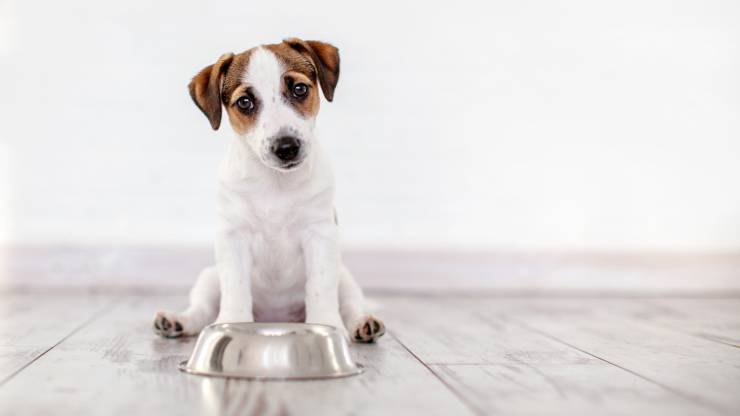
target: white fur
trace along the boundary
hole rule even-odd
[[[257,121],[251,130],[234,138],[220,167],[218,207],[219,229],[215,245],[216,265],[203,271],[191,291],[189,309],[179,314],[160,312],[157,317],[180,323],[183,334],[194,334],[212,322],[293,321],[328,324],[344,330],[352,330],[365,322],[362,292],[347,269],[342,265],[333,210],[334,182],[330,165],[313,135],[314,118],[305,119],[284,100],[281,94],[283,68],[272,52],[258,47],[252,54],[244,78],[257,92],[261,106]],[[289,170],[281,170],[270,151],[270,140],[288,130],[302,142],[301,165]]]

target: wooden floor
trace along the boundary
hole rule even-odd
[[[384,295],[374,297],[378,316],[385,320],[390,332],[376,345],[353,345],[355,358],[368,368],[363,375],[345,379],[303,382],[254,382],[197,377],[177,372],[177,364],[188,356],[194,340],[164,340],[152,334],[150,319],[156,308],[179,308],[185,303],[185,294],[167,295],[13,291],[0,293],[0,415],[199,415],[222,414],[245,415],[490,415],[572,414],[597,415],[740,415],[740,298],[643,297],[639,298],[599,297],[463,295]]]

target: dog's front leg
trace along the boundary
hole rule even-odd
[[[215,250],[221,290],[220,309],[216,323],[239,322],[253,322],[252,298],[251,289],[251,276],[252,260],[250,246],[250,238],[248,234],[243,232],[226,232],[217,237]]]
[[[338,289],[339,283],[339,263],[340,259],[338,243],[337,228],[333,221],[313,225],[306,231],[302,240],[306,271],[305,302],[306,322],[324,324],[334,326],[346,336],[346,330],[342,322],[339,311]]]

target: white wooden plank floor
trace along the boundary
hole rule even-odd
[[[353,355],[368,368],[362,376],[337,380],[301,382],[254,382],[206,378],[179,373],[176,367],[191,351],[194,339],[164,340],[151,332],[151,315],[159,308],[178,309],[186,304],[186,290],[200,267],[209,263],[210,254],[203,249],[104,248],[32,248],[0,247],[0,416],[66,414],[85,415],[469,415],[583,415],[740,415],[740,255],[657,256],[497,255],[356,253],[347,256],[361,283],[372,293],[377,315],[385,320],[389,333],[375,345],[353,345]]]
[[[740,298],[659,298],[633,299],[580,297],[392,296],[375,297],[379,315],[385,319],[390,333],[376,345],[353,345],[355,358],[369,368],[365,374],[349,379],[303,382],[253,382],[205,378],[179,373],[175,366],[189,354],[194,340],[166,340],[155,337],[150,328],[150,314],[159,307],[178,307],[185,303],[184,295],[0,293],[0,415],[148,415],[223,414],[256,415],[359,415],[434,414],[444,415],[485,414],[736,415],[740,410]]]

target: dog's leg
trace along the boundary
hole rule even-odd
[[[218,275],[215,267],[208,267],[202,271],[190,292],[189,298],[190,302],[189,307],[181,313],[175,313],[164,311],[157,312],[154,319],[154,331],[161,336],[170,338],[194,335],[198,333],[207,325],[214,321],[218,312],[218,305],[220,296]]]
[[[350,338],[357,342],[363,342],[370,343],[375,341],[385,333],[385,327],[382,321],[372,316],[365,313],[364,306],[364,296],[360,287],[356,282],[350,271],[342,264],[340,268],[339,295],[340,312],[345,326],[349,332]]]
[[[220,323],[239,322],[253,322],[251,283],[251,277],[252,259],[249,244],[250,238],[246,233],[238,232],[230,232],[218,236],[216,244],[216,254],[221,293],[220,302],[220,308],[216,322]]]
[[[305,302],[306,322],[330,325],[335,327],[347,337],[347,333],[339,313],[339,301],[338,297],[339,283],[339,260],[337,229],[333,221],[327,221],[319,224],[315,224],[305,231],[302,241],[306,271]]]

